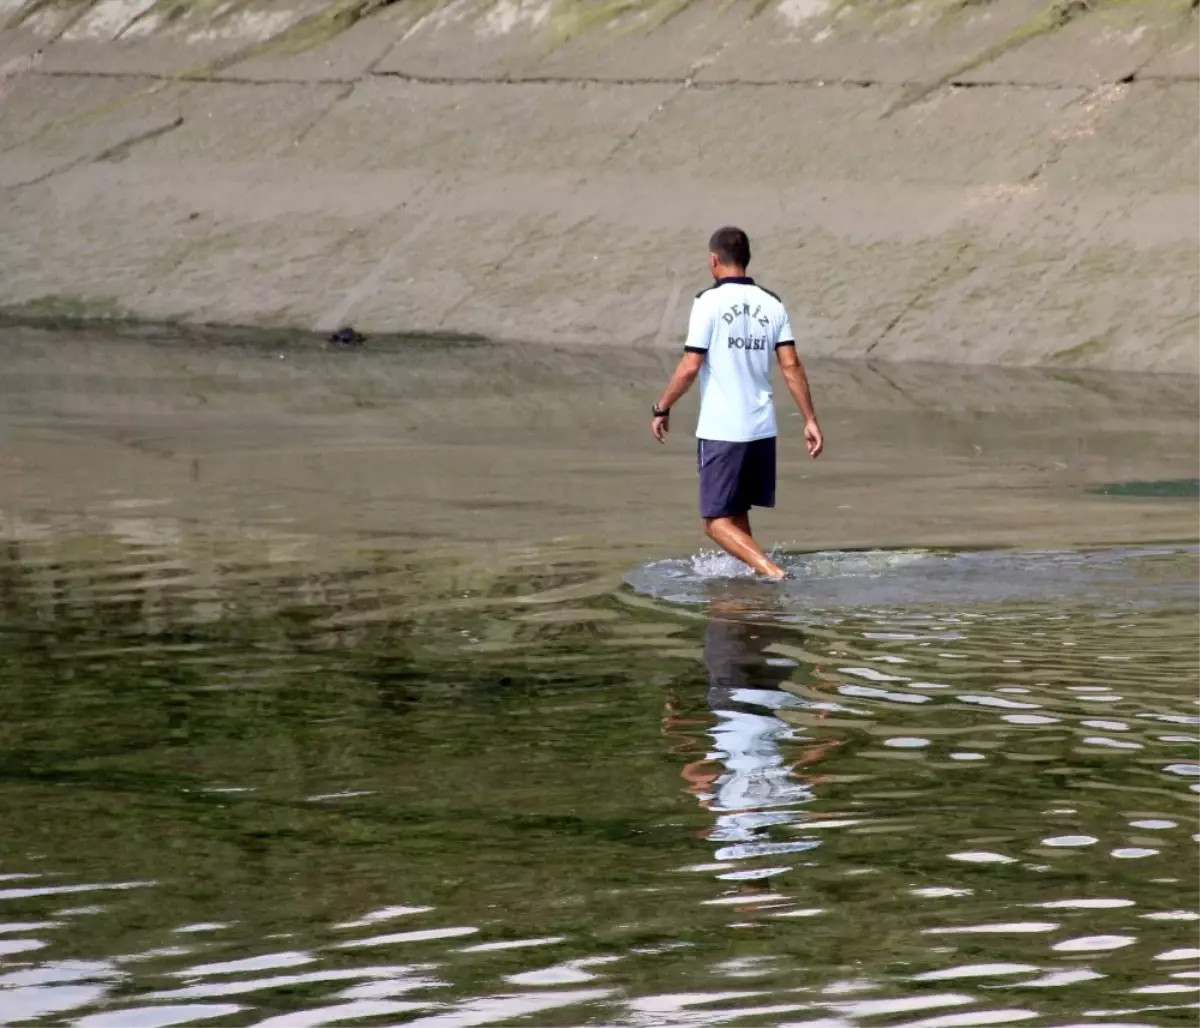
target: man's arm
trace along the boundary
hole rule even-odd
[[[665,441],[665,436],[669,429],[669,410],[688,390],[700,372],[712,341],[714,324],[711,304],[705,302],[701,293],[692,304],[684,354],[656,406],[665,415],[652,418],[651,431],[661,444]]]
[[[694,382],[700,371],[706,356],[705,352],[689,350],[684,353],[657,404],[660,410],[668,411],[688,390]],[[661,444],[665,441],[665,436],[669,428],[669,416],[652,418],[651,431]]]
[[[809,455],[814,458],[820,455],[823,449],[823,438],[817,419],[809,384],[805,370],[798,356],[794,342],[783,342],[776,346],[776,356],[789,391],[798,406],[805,421],[804,433]]]

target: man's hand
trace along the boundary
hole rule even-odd
[[[815,459],[820,455],[823,450],[824,443],[822,433],[815,419],[806,421],[804,431],[804,435],[808,452],[810,457]]]
[[[797,355],[794,342],[782,342],[776,348],[776,355],[788,388],[800,411],[805,420],[804,435],[809,456],[814,459],[822,453],[824,445],[823,436],[819,427],[805,370]]]
[[[651,420],[651,433],[661,443],[665,443],[665,437],[669,430],[669,413],[671,408],[688,390],[698,375],[706,357],[706,352],[685,351],[676,368],[665,390],[655,405],[654,412],[665,412],[662,417],[656,416]]]

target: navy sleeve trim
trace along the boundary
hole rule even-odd
[[[705,288],[701,290],[697,293],[695,298],[698,299],[706,293],[717,287],[714,285]]]
[[[775,344],[775,348],[777,349],[784,346],[795,346],[796,344],[794,339],[789,339],[787,340],[780,340]]]
[[[685,352],[690,353],[695,353],[704,354],[708,352],[706,348],[697,347],[689,346],[684,347]]]
[[[758,288],[782,304],[783,302],[781,297],[776,293],[756,283]]]

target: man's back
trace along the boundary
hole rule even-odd
[[[776,436],[776,422],[769,379],[776,346],[794,341],[787,314],[780,298],[756,285],[750,277],[724,278],[696,296],[691,316],[686,350],[707,354],[700,373],[701,411],[696,436],[714,441],[747,442]]]

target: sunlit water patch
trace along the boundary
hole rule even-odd
[[[753,583],[761,589],[755,602],[773,613],[827,607],[860,608],[1073,601],[1120,606],[1194,602],[1200,594],[1197,584],[1198,548],[1192,545],[1082,549],[948,551],[920,549],[794,553],[776,549],[773,556],[788,573],[786,581],[766,583],[740,562],[726,554],[703,551],[693,556],[652,561],[626,576],[626,582],[637,592],[674,603],[704,603],[727,592],[729,582]]]

